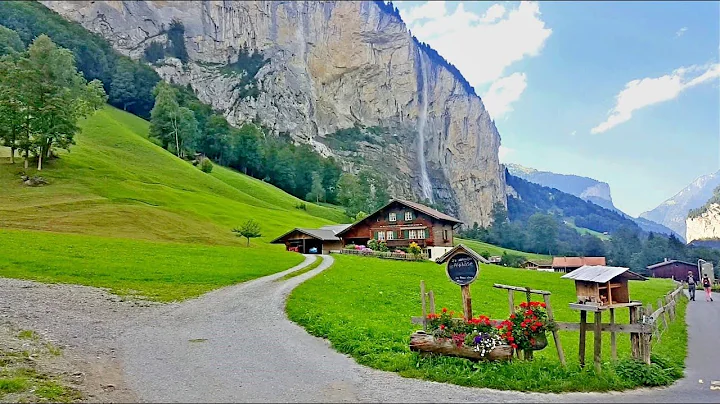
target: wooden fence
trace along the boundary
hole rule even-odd
[[[658,301],[658,308],[653,311],[652,303],[642,307],[640,303],[634,306],[630,305],[630,324],[615,324],[614,310],[610,311],[610,323],[601,323],[601,316],[597,315],[595,323],[591,325],[586,322],[586,312],[581,312],[581,323],[561,322],[555,322],[559,331],[580,331],[579,350],[579,359],[581,366],[585,366],[585,340],[587,332],[611,332],[611,355],[613,360],[617,360],[617,345],[616,341],[617,333],[624,333],[630,335],[633,358],[642,360],[650,365],[651,342],[654,337],[659,342],[663,334],[677,317],[676,306],[683,293],[683,285],[681,284]],[[425,313],[435,313],[435,301],[433,291],[426,292],[424,281],[420,284],[423,317],[412,317],[413,324],[422,324],[425,330],[427,323]],[[512,296],[513,291],[542,294],[548,308],[550,292],[533,290],[526,288],[495,284],[495,288],[509,289],[509,310],[512,315],[514,311],[514,300]],[[594,360],[596,368],[600,369],[602,337],[594,337]],[[556,342],[559,359],[565,366],[565,357],[562,347]],[[490,320],[493,325],[499,324],[502,320]],[[553,335],[555,340],[559,342],[557,335]],[[428,299],[429,307],[425,306]]]

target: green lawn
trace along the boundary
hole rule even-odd
[[[0,276],[50,282],[71,283],[106,288],[118,294],[140,296],[153,300],[166,302],[194,297],[214,289],[278,272],[292,267],[303,261],[303,255],[283,251],[282,246],[255,245],[248,248],[242,247],[199,245],[112,238],[20,230],[0,230]]]
[[[486,252],[491,256],[502,256],[504,251],[510,254],[515,254],[524,256],[528,260],[539,260],[548,262],[552,261],[552,256],[539,254],[529,253],[500,247],[490,244],[474,240],[456,238],[454,244],[456,245],[463,244],[480,254]]]
[[[566,224],[571,227],[575,229],[578,233],[583,234],[588,234],[593,235],[605,241],[610,240],[611,237],[600,232],[585,228],[576,226],[573,221],[567,220],[569,221],[565,221]]]
[[[410,334],[420,326],[410,323],[411,316],[421,316],[419,285],[422,279],[435,294],[437,310],[444,307],[458,312],[462,311],[460,288],[448,281],[443,266],[428,262],[411,263],[341,255],[336,255],[334,266],[299,286],[290,296],[287,307],[289,317],[315,335],[329,339],[334,348],[355,358],[359,363],[380,369],[397,372],[404,376],[470,386],[529,391],[601,391],[636,387],[636,383],[618,376],[610,362],[609,334],[604,334],[603,358],[605,362],[603,372],[597,376],[590,365],[585,371],[579,369],[577,354],[579,336],[577,332],[561,332],[561,340],[569,363],[565,370],[560,366],[552,339],[546,349],[536,353],[536,360],[531,363],[516,361],[511,364],[486,363],[476,364],[457,358],[424,358],[409,351],[408,344]],[[497,319],[508,318],[507,291],[492,288],[494,282],[552,291],[551,301],[557,321],[579,322],[579,313],[569,309],[568,304],[576,298],[573,281],[560,279],[561,274],[508,268],[483,264],[478,279],[471,287],[474,314],[485,314]],[[687,345],[684,320],[682,314],[659,344],[654,344],[654,352],[664,355],[675,367],[682,368]],[[673,288],[672,281],[653,279],[643,282],[631,282],[631,298],[657,304],[657,299]],[[629,335],[619,333],[618,342],[619,359],[630,357]],[[616,312],[618,322],[628,322],[628,311]],[[588,348],[587,361],[592,364],[592,348]],[[516,302],[524,298],[518,293]],[[588,345],[592,347],[591,336]]]
[[[40,173],[30,168],[29,175],[40,174],[49,181],[49,185],[33,188],[21,184],[22,161],[11,166],[7,149],[0,147],[0,186],[2,197],[0,208],[0,276],[33,279],[42,281],[75,283],[109,288],[119,294],[139,294],[155,300],[166,301],[192,297],[219,287],[284,270],[300,262],[302,256],[284,252],[282,247],[267,242],[295,226],[313,227],[350,221],[338,207],[316,205],[305,201],[305,210],[295,208],[302,201],[267,183],[216,165],[211,174],[207,174],[148,141],[148,122],[111,107],[106,107],[81,123],[82,130],[70,152],[60,152],[60,158],[49,161]],[[253,240],[250,248],[230,230],[250,217],[261,223],[262,237]]]

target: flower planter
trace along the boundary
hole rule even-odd
[[[483,356],[472,348],[464,345],[459,346],[450,339],[437,339],[433,336],[423,331],[416,331],[411,337],[409,346],[411,351],[424,353],[458,357],[468,359],[475,361],[506,361],[512,359],[512,348],[508,345],[502,345],[494,347],[490,352]]]
[[[535,342],[532,346],[532,350],[534,351],[538,351],[542,350],[547,347],[548,343],[547,337],[546,333],[542,333],[537,335],[533,337],[535,341]]]

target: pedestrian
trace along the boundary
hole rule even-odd
[[[703,274],[702,284],[705,290],[706,296],[706,301],[713,301],[712,295],[711,284],[710,279],[709,279],[707,274],[705,274],[704,276]]]
[[[687,279],[689,296],[691,301],[695,301],[696,281],[694,278],[693,273],[689,270]]]

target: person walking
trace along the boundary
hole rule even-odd
[[[696,284],[696,280],[694,278],[693,273],[689,270],[687,280],[689,297],[691,301],[695,301]]]
[[[707,274],[705,274],[704,276],[703,274],[702,284],[705,290],[706,296],[706,301],[713,301],[712,295],[711,284],[710,279],[709,279]]]

